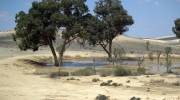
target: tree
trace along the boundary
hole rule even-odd
[[[31,50],[36,51],[38,50],[40,46],[49,45],[50,48],[52,52],[54,59],[55,66],[57,66],[59,65],[57,57],[53,44],[56,38],[56,33],[58,29],[58,26],[55,19],[56,19],[56,16],[55,16],[59,11],[59,4],[57,0],[44,0],[40,2],[34,2],[32,3],[32,7],[29,11],[28,13],[21,11],[16,15],[16,21],[15,19],[16,25],[15,29],[16,33],[13,36],[15,41],[17,41],[17,43],[20,49],[26,51],[24,50],[33,49]]]
[[[173,27],[173,31],[179,39],[180,37],[180,18],[178,19],[176,19],[175,22],[175,27]]]
[[[150,41],[146,41],[146,50],[149,51],[150,49]]]
[[[157,61],[158,66],[158,70],[159,72],[160,60],[162,52],[160,51],[156,51]]]
[[[113,52],[113,56],[114,55],[112,60],[114,64],[115,63],[118,64],[118,61],[121,65],[123,61],[123,57],[125,57],[126,53],[125,49],[123,48],[114,48]]]
[[[89,21],[88,26],[89,24],[87,31],[88,29],[88,39],[90,44],[96,45],[100,45],[108,55],[108,56],[111,60],[112,56],[112,42],[115,37],[122,34],[127,31],[128,31],[128,26],[132,25],[133,23],[133,21],[132,16],[128,15],[127,11],[124,9],[122,5],[120,0],[99,0],[96,2],[96,6],[94,11],[96,15],[96,16]]]
[[[60,27],[64,29],[62,32],[62,37],[63,41],[61,45],[57,48],[59,53],[59,61],[61,66],[63,63],[63,57],[65,50],[69,47],[71,42],[76,39],[79,38],[83,39],[84,36],[86,32],[85,27],[87,27],[87,19],[91,17],[91,14],[88,13],[88,6],[85,4],[86,0],[61,0],[60,7],[60,14],[57,14],[57,15],[59,19],[57,19]]]
[[[165,57],[166,63],[167,73],[171,72],[170,68],[172,64],[171,54],[172,52],[172,48],[170,47],[166,47],[165,50]]]

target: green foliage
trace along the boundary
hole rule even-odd
[[[32,7],[29,11],[28,13],[22,12],[24,11],[19,12],[16,16],[16,20],[15,21],[17,24],[15,28],[16,33],[13,37],[17,39],[15,40],[19,40],[18,44],[20,49],[23,50],[31,49],[34,51],[38,50],[39,46],[46,45],[50,44],[50,42],[55,40],[56,33],[58,24],[57,26],[56,20],[55,22],[52,17],[52,16],[57,13],[58,13],[58,6],[57,2],[48,0],[45,0],[41,2],[34,2],[32,3]]]
[[[132,17],[133,16],[128,15],[127,11],[124,9],[120,0],[99,0],[96,2],[96,6],[94,11],[96,15],[94,19],[93,17],[90,22],[88,24],[88,39],[90,43],[91,44],[95,45],[99,45],[103,48],[110,58],[112,57],[112,40],[117,36],[124,33],[124,32],[128,31],[128,26],[132,25],[134,23]]]
[[[89,76],[94,74],[94,70],[90,67],[86,67],[88,68],[81,69],[73,73],[72,74],[76,76]]]
[[[17,14],[15,19],[16,25],[15,29],[16,33],[14,35],[13,33],[13,38],[17,43],[20,49],[25,51],[26,50],[30,49],[34,51],[36,51],[38,50],[40,46],[47,45],[49,45],[51,49],[55,61],[55,65],[58,65],[57,57],[53,46],[53,42],[55,41],[56,37],[56,33],[58,29],[58,24],[54,17],[58,12],[59,14],[59,3],[55,0],[44,0],[40,2],[38,2],[36,1],[32,3],[32,7],[29,9],[28,13],[21,11]]]
[[[146,69],[143,67],[138,67],[137,70],[137,74],[144,75],[146,73]]]
[[[62,62],[64,53],[68,46],[70,46],[71,42],[77,38],[83,41],[77,41],[81,44],[83,44],[84,40],[85,40],[87,23],[88,23],[88,19],[91,18],[92,15],[89,13],[88,7],[85,2],[87,1],[85,0],[61,0],[60,5],[60,14],[55,15],[58,16],[59,16],[58,19],[59,27],[63,27],[62,36],[63,42],[57,47],[59,54],[59,61],[62,66]]]
[[[178,19],[176,19],[175,22],[175,27],[173,27],[173,31],[179,39],[180,37],[180,18]]]
[[[126,69],[122,67],[118,67],[114,69],[114,75],[117,76],[127,76],[132,75],[132,74],[131,70]]]

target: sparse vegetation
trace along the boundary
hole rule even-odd
[[[123,86],[123,84],[114,82],[111,80],[106,81],[108,82],[103,82],[99,85],[102,86],[115,86],[113,87]]]
[[[102,69],[98,71],[100,76],[102,77],[111,76],[113,72],[114,71],[110,68],[106,69]]]
[[[171,56],[172,52],[172,48],[170,47],[166,47],[165,50],[165,57],[166,63],[165,64],[167,71],[167,73],[170,73],[171,71],[172,60]]]
[[[114,76],[127,76],[132,75],[132,74],[131,70],[123,68],[124,67],[117,67],[115,68],[114,69]]]
[[[143,63],[145,58],[144,59],[144,55],[143,57],[138,57],[137,62],[139,69],[141,67]]]
[[[116,64],[117,67],[119,62],[121,64],[123,62],[123,58],[126,54],[125,50],[123,49],[125,48],[114,48],[113,52],[113,56],[114,54],[112,61],[113,59],[113,64]]]
[[[150,49],[150,41],[146,41],[146,50],[149,51]]]
[[[94,99],[97,100],[110,100],[110,97],[105,95],[100,94]]]
[[[148,56],[151,62],[152,61],[154,60],[154,53],[153,52],[149,52],[148,55]]]
[[[141,98],[137,97],[133,97],[129,100],[141,100]]]
[[[70,80],[75,80],[80,81],[80,79],[77,79],[73,77],[67,78],[68,82]]]
[[[81,69],[72,73],[72,75],[79,76],[87,76],[94,75],[94,71],[93,68],[89,67],[86,67],[88,68]]]
[[[177,82],[173,82],[172,85],[176,86],[180,86],[180,81],[175,81]]]
[[[62,76],[69,76],[69,73],[67,72],[59,71],[61,72],[52,73],[48,76],[51,78],[56,78]]]
[[[92,81],[93,82],[99,82],[101,80],[97,78],[93,78]]]
[[[144,75],[146,73],[146,69],[143,67],[138,67],[137,70],[137,74],[142,75]]]
[[[156,67],[158,67],[158,71],[159,71],[160,63],[160,58],[162,54],[162,52],[160,51],[156,51],[157,61],[158,66]]]

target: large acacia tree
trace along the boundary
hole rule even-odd
[[[16,21],[15,19],[16,25],[15,29],[16,33],[12,36],[14,36],[14,40],[18,42],[19,47],[21,50],[25,50],[32,49],[33,51],[37,51],[40,46],[48,45],[50,48],[52,52],[54,59],[55,66],[57,66],[59,65],[57,57],[53,44],[56,38],[56,34],[58,29],[58,24],[56,20],[57,18],[57,16],[56,16],[59,12],[59,1],[55,0],[44,0],[40,2],[33,2],[32,5],[32,9],[31,7],[28,13],[22,12],[24,11],[19,12],[16,16]]]
[[[127,11],[124,9],[122,5],[120,0],[97,0],[95,9],[94,11],[96,15],[95,17],[91,19],[88,24],[89,24],[88,29],[87,29],[89,34],[88,37],[89,42],[94,45],[100,45],[108,55],[108,56],[111,60],[112,56],[112,42],[115,37],[122,34],[128,30],[128,26],[132,25],[134,23],[133,20],[132,16],[128,15]]]
[[[85,27],[87,27],[87,19],[91,17],[91,14],[87,13],[89,12],[88,7],[85,3],[86,3],[86,0],[61,0],[60,7],[61,7],[60,10],[61,12],[56,16],[59,16],[57,20],[59,23],[59,27],[63,27],[62,36],[63,42],[62,40],[61,46],[60,44],[58,48],[59,56],[59,61],[62,66],[63,62],[63,56],[66,49],[68,48],[72,41],[78,38],[83,38],[86,32]]]

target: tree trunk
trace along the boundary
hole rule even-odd
[[[112,59],[112,40],[110,40],[109,45],[109,51],[108,55],[110,62]]]
[[[63,64],[63,58],[66,47],[66,41],[64,40],[63,44],[59,51],[59,62],[62,67]]]
[[[49,39],[49,46],[53,55],[54,59],[54,64],[55,66],[59,66],[58,58],[57,57],[53,44],[52,40]]]

